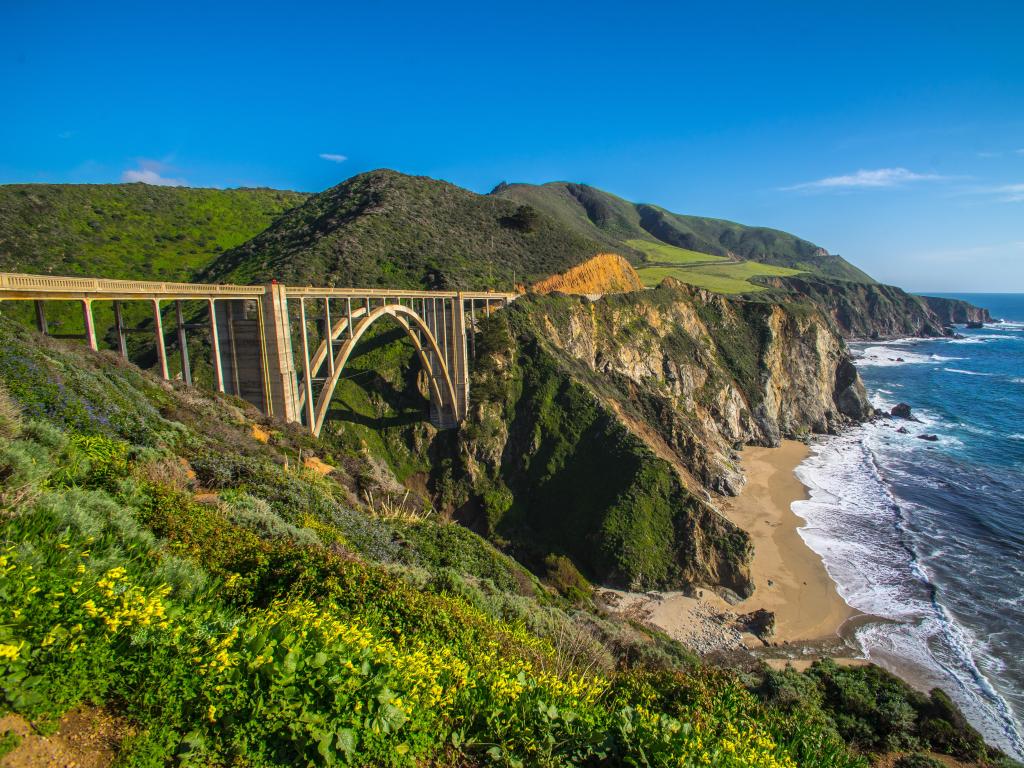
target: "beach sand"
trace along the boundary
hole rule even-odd
[[[748,447],[742,453],[742,465],[748,482],[739,496],[724,501],[719,507],[727,517],[750,534],[755,550],[752,572],[755,588],[753,596],[733,609],[744,612],[762,608],[775,612],[776,619],[775,641],[812,641],[834,638],[842,624],[857,614],[839,595],[819,556],[806,545],[797,530],[805,522],[791,510],[792,502],[807,498],[807,490],[794,474],[796,467],[807,457],[809,450],[803,443],[784,440],[781,446],[775,449]]]
[[[604,589],[605,599],[614,611],[650,623],[701,654],[763,645],[759,639],[734,627],[734,616],[763,608],[775,614],[776,625],[773,644],[808,645],[834,646],[839,641],[838,630],[845,622],[859,615],[839,595],[819,556],[804,543],[797,530],[804,522],[791,511],[792,502],[807,498],[807,490],[793,472],[808,455],[808,448],[798,441],[786,441],[778,448],[745,447],[740,459],[747,481],[739,497],[720,499],[715,503],[723,514],[750,534],[755,552],[752,564],[754,595],[733,606],[716,594],[705,589],[697,598],[676,592],[638,594]]]

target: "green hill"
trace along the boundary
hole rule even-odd
[[[0,186],[0,271],[161,280],[189,280],[223,251],[235,247],[265,229],[282,212],[300,203],[307,196],[302,193],[264,189],[201,189],[133,184],[27,184]]]
[[[788,276],[801,272],[820,277],[868,283],[874,282],[870,277],[840,257],[829,253],[815,244],[778,230],[746,226],[724,220],[676,214],[654,205],[633,203],[590,186],[565,182],[554,182],[542,185],[500,184],[491,195],[528,205],[562,223],[584,237],[592,239],[634,261],[648,284],[655,284],[668,275],[695,285],[723,292],[737,292],[750,289],[749,276]],[[763,266],[753,267],[738,262],[756,262]]]
[[[380,170],[358,175],[307,200],[250,241],[222,255],[204,274],[204,280],[254,282],[275,278],[285,283],[401,287],[446,287],[511,289],[513,282],[531,281],[566,269],[599,252],[599,243],[528,207],[498,197],[479,195],[443,181]]]

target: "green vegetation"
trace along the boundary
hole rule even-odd
[[[144,184],[72,185],[33,184],[29,185],[0,185],[0,271],[115,278],[178,281],[189,280],[224,251],[239,245],[269,226],[281,213],[301,203],[306,194],[266,189],[201,189],[153,186]]]
[[[877,754],[922,750],[952,756],[972,764],[1011,766],[1018,764],[986,745],[979,733],[969,726],[944,692],[935,688],[927,695],[917,691],[883,669],[873,666],[840,666],[828,659],[814,663],[804,675],[791,670],[765,672],[757,691],[764,700],[792,713],[799,711],[809,719],[828,718],[847,741],[864,753]],[[928,768],[942,764],[920,753],[902,756],[895,764],[903,768]]]
[[[667,277],[672,277],[686,284],[724,294],[756,293],[766,290],[764,286],[751,282],[750,278],[761,277],[784,277],[799,274],[797,270],[747,261],[733,264],[704,264],[687,267],[643,266],[638,269],[642,282],[649,287],[656,286]]]
[[[666,261],[655,254],[652,258],[650,246],[652,239],[672,247],[713,257],[727,257],[805,272],[822,277],[866,283],[874,282],[870,277],[838,256],[830,254],[814,244],[778,230],[746,226],[723,220],[676,214],[652,205],[632,203],[590,186],[563,182],[554,182],[543,185],[502,184],[491,195],[533,206],[571,230],[631,259],[639,266],[644,261]]]
[[[631,247],[644,253],[647,258],[648,265],[688,265],[728,261],[726,256],[717,256],[677,247],[665,243],[634,239],[623,241]]]
[[[528,282],[563,271],[598,252],[597,243],[568,229],[530,206],[490,196],[480,196],[445,182],[383,170],[360,175],[312,197],[244,245],[227,252],[202,275],[206,281],[258,282],[274,277],[285,283],[430,288],[446,287],[511,289],[514,282]]]

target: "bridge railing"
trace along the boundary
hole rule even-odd
[[[195,296],[201,298],[211,296],[238,297],[242,296],[257,297],[263,295],[266,287],[225,284],[206,284],[121,280],[79,277],[36,275],[13,273],[0,273],[0,299],[5,293],[39,294],[42,299],[48,294],[58,299],[70,295],[95,294],[98,299],[111,294],[149,296]]]

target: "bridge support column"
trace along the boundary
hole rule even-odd
[[[301,418],[298,393],[285,285],[273,283],[268,285],[262,299],[262,334],[264,358],[267,365],[267,378],[269,389],[267,396],[270,415],[285,422],[299,422]]]
[[[169,373],[164,335],[160,307],[160,301],[157,299],[153,299],[152,304],[154,324],[156,339],[156,344],[160,373],[164,380],[169,380]]]
[[[451,328],[452,344],[450,357],[451,363],[450,370],[456,397],[454,405],[455,418],[457,422],[463,421],[468,414],[469,392],[469,366],[467,344],[467,334],[465,310],[465,300],[461,291],[452,301],[453,308]]]
[[[40,333],[44,335],[48,335],[48,326],[45,311],[44,301],[40,300],[34,301],[35,307],[37,326]]]
[[[211,340],[211,353],[214,372],[215,384],[218,392],[225,393],[223,370],[215,305],[215,299],[207,299],[208,305]]]
[[[118,347],[118,353],[122,359],[127,359],[127,349],[121,305],[119,301],[113,301],[113,307],[115,322],[115,329],[117,337]]]
[[[192,380],[188,350],[185,325],[182,308],[182,301],[175,301],[177,335],[182,373],[182,377],[185,383],[192,385]]]
[[[89,347],[93,351],[97,351],[98,347],[97,342],[91,304],[91,300],[85,298],[82,302],[83,318],[85,332],[84,337]]]

